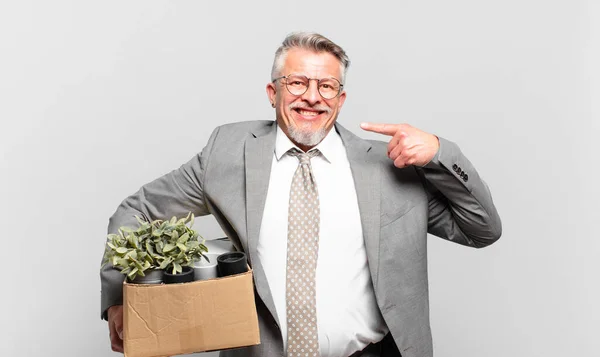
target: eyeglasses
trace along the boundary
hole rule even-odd
[[[337,97],[341,92],[343,85],[336,78],[325,78],[319,79],[313,78],[309,78],[303,75],[289,75],[287,76],[283,76],[273,79],[273,83],[280,79],[285,79],[285,85],[290,94],[297,96],[303,95],[308,89],[311,80],[316,80],[318,91],[323,98],[329,100]]]

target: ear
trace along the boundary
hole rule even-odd
[[[338,109],[341,109],[345,101],[346,97],[346,92],[344,89],[340,94],[339,96]]]
[[[273,107],[275,107],[277,91],[276,85],[274,83],[270,82],[269,82],[266,87],[266,90],[270,104]]]

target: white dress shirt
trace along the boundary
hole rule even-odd
[[[380,341],[388,331],[376,302],[368,266],[355,187],[349,163],[341,138],[334,127],[317,147],[321,154],[311,159],[312,170],[316,180],[320,204],[320,228],[316,283],[317,322],[321,357],[346,357],[357,351],[364,349],[369,343]],[[289,149],[296,147],[278,126],[270,178],[258,244],[258,256],[265,272],[273,298],[281,329],[285,349],[287,345],[286,300],[287,235],[289,195],[292,179],[298,165],[298,158],[286,155]]]

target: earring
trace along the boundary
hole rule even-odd
[[[273,108],[275,108],[275,103],[271,102],[272,109]]]

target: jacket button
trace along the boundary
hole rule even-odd
[[[468,176],[466,173],[463,178],[463,179],[466,183],[468,180]]]
[[[458,167],[457,164],[454,164],[452,167],[454,171],[457,171]]]

